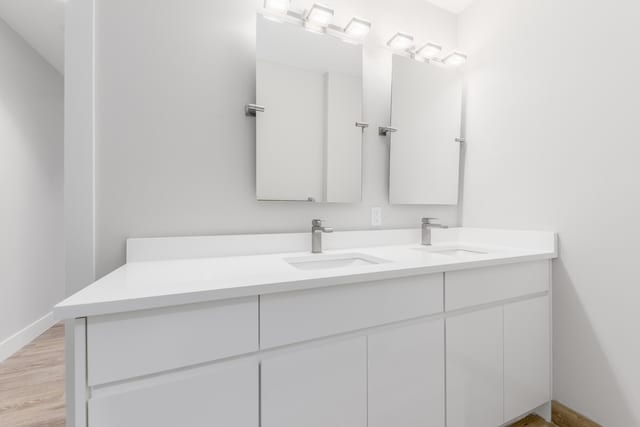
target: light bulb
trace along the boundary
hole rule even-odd
[[[467,59],[467,55],[459,52],[453,52],[445,57],[442,61],[445,65],[452,66],[458,66],[463,64],[466,63]]]
[[[306,20],[313,24],[322,26],[326,26],[332,21],[334,14],[334,10],[328,7],[321,4],[315,3],[311,8],[306,16]]]
[[[429,59],[437,57],[442,51],[442,46],[429,42],[416,51],[416,54],[421,57]]]
[[[410,35],[402,32],[398,32],[387,42],[387,46],[393,49],[398,50],[406,50],[412,47],[414,38]]]
[[[359,39],[363,39],[369,32],[371,28],[371,22],[365,20],[357,17],[353,17],[349,22],[343,31],[350,36]]]
[[[268,9],[285,13],[290,9],[291,0],[265,0],[264,5],[265,9]]]

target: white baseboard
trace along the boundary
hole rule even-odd
[[[50,328],[56,323],[53,313],[52,311],[41,318],[37,320],[20,331],[11,336],[0,343],[0,362],[3,362]]]

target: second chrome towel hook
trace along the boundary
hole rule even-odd
[[[398,131],[398,129],[390,126],[382,126],[378,128],[379,135],[384,136],[386,136],[390,134],[390,133],[394,133]]]

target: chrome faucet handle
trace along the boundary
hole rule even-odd
[[[439,218],[429,217],[423,217],[422,219],[422,223],[425,224],[431,224],[431,221],[436,220]]]
[[[334,231],[333,228],[329,227],[325,227],[321,224],[323,224],[323,220],[318,219],[314,219],[313,221],[312,219],[312,226],[315,230],[315,231],[327,233],[331,233]]]

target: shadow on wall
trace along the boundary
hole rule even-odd
[[[640,420],[637,419],[631,407],[625,398],[625,394],[618,382],[586,311],[579,297],[573,282],[561,256],[553,264],[553,340],[554,344],[553,359],[553,398],[574,410],[608,427],[627,427],[639,425]],[[580,401],[599,401],[604,403],[601,408],[605,408],[605,412],[600,411],[596,413],[593,408],[579,406]],[[564,342],[562,346],[558,345],[559,340],[571,340],[571,346]],[[616,420],[616,424],[606,423],[607,420]],[[575,374],[589,372],[589,376]],[[561,383],[565,389],[560,389]],[[588,348],[588,352],[581,351]],[[578,368],[569,369],[574,366]]]
[[[63,180],[64,155],[63,96],[63,77],[48,63],[15,31],[0,18],[0,176],[0,357],[11,354],[49,324],[52,307],[64,297],[64,203]]]

